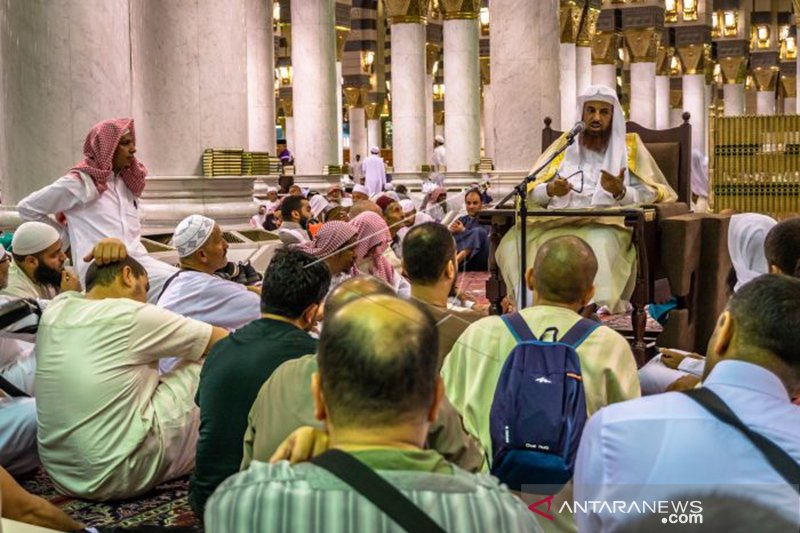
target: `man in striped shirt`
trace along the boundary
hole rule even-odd
[[[423,449],[430,422],[435,421],[444,391],[438,372],[438,340],[434,322],[428,311],[411,302],[381,295],[351,301],[325,320],[318,355],[319,372],[313,375],[312,384],[316,417],[324,421],[329,437],[328,446],[348,453],[376,471],[446,531],[471,532],[541,532],[533,512],[491,476],[471,474],[451,464],[435,451]],[[259,531],[328,532],[366,531],[375,532],[403,531],[401,527],[358,492],[327,471],[309,462],[292,465],[285,460],[270,464],[254,461],[248,469],[226,480],[209,500],[204,517],[207,530],[219,533]]]

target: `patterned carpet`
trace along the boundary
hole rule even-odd
[[[21,483],[29,492],[40,496],[62,509],[76,520],[92,527],[113,526],[127,529],[132,532],[143,526],[156,526],[148,530],[180,528],[184,531],[203,531],[200,521],[196,518],[187,501],[188,485],[188,478],[183,478],[163,484],[147,494],[137,499],[113,502],[97,503],[61,495],[56,490],[47,474],[40,468],[35,475]]]

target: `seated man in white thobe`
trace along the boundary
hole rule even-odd
[[[532,264],[539,246],[551,238],[561,235],[578,235],[591,246],[598,260],[595,303],[606,306],[613,312],[623,312],[634,288],[636,254],[631,242],[631,232],[614,218],[591,218],[590,208],[609,208],[651,203],[676,201],[676,196],[637,134],[627,134],[623,112],[614,90],[601,86],[591,86],[578,100],[578,112],[587,126],[576,142],[552,162],[529,187],[529,201],[532,208],[565,209],[587,209],[587,218],[564,217],[528,220],[527,265]],[[517,288],[520,281],[519,268],[518,233],[516,229],[507,233],[498,249],[496,257],[508,287]],[[563,135],[540,157],[541,162],[566,142]]]
[[[48,300],[53,298],[60,292],[70,290],[82,290],[78,276],[63,267],[67,258],[62,249],[61,237],[58,231],[48,224],[32,221],[21,224],[14,233],[12,240],[12,252],[13,260],[9,268],[8,284],[0,293],[6,295],[22,298],[43,299]]]
[[[93,500],[130,498],[146,492],[162,482],[187,474],[193,466],[199,421],[198,411],[193,401],[199,378],[202,358],[216,342],[227,335],[226,331],[145,303],[149,283],[146,269],[129,255],[124,260],[99,267],[93,262],[87,271],[87,293],[66,292],[52,301],[42,316],[37,335],[37,367],[35,383],[37,400],[39,454],[43,464],[58,490],[66,494]],[[184,359],[171,372],[159,375],[158,360],[167,355]]]
[[[150,256],[141,241],[141,227],[138,210],[141,195],[145,187],[147,169],[136,157],[134,121],[128,118],[106,120],[95,125],[88,134],[83,149],[85,157],[66,174],[51,184],[23,198],[16,207],[22,220],[37,220],[51,225],[60,232],[64,249],[69,248],[72,252],[72,263],[83,282],[89,265],[80,260],[91,251],[95,243],[107,237],[115,237],[124,243],[130,255],[134,257],[147,269],[150,282],[148,301],[154,302],[164,282],[175,272],[175,268]]]

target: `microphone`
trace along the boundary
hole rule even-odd
[[[579,120],[567,134],[567,139],[571,141],[573,139],[580,133],[585,130],[586,126],[585,122]]]

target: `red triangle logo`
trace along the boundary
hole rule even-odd
[[[551,511],[552,501],[555,496],[551,495],[545,498],[538,501],[528,506],[528,509],[541,516],[553,522],[554,517],[548,513]],[[536,508],[544,503],[548,504],[547,506],[546,512],[542,511]]]

